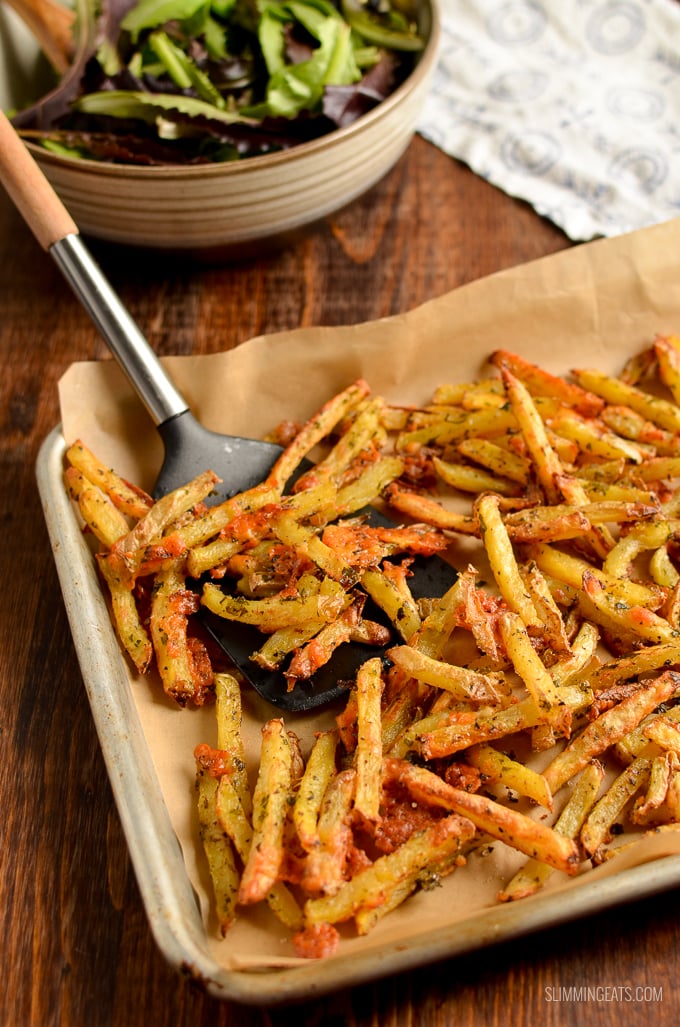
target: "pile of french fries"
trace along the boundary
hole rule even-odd
[[[502,842],[527,858],[497,896],[503,902],[539,892],[551,874],[575,875],[609,858],[648,831],[673,830],[680,812],[680,339],[659,336],[614,376],[585,368],[560,378],[503,349],[490,355],[488,377],[470,383],[441,385],[425,407],[393,407],[358,380],[327,402],[313,418],[287,435],[281,457],[263,483],[218,505],[205,505],[216,479],[210,471],[156,502],[105,467],[79,440],[68,449],[67,486],[99,548],[96,556],[122,646],[140,674],[155,668],[168,696],[184,707],[215,701],[216,737],[196,748],[198,815],[221,934],[250,906],[264,902],[290,931],[296,953],[315,958],[336,952],[345,923],[362,935],[419,889],[433,887],[491,841]],[[259,627],[263,641],[251,657],[291,686],[313,675],[346,642],[386,645],[385,658],[368,657],[347,687],[347,701],[329,729],[318,732],[307,751],[279,715],[263,724],[259,764],[248,765],[242,737],[242,686],[237,670],[216,666],[194,623],[201,603],[218,616]],[[408,587],[413,556],[461,552],[467,557],[448,593],[416,600]],[[362,507],[386,504],[400,526],[378,529],[365,523]],[[322,457],[285,492],[301,461],[321,446]],[[391,629],[363,617],[368,596],[387,616]],[[218,586],[226,576],[236,583],[233,595]]]

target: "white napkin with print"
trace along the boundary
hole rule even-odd
[[[438,67],[419,125],[419,133],[511,196],[524,199],[576,241],[619,234],[680,216],[680,3],[675,0],[439,0],[443,29]]]

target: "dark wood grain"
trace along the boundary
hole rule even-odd
[[[337,1027],[448,1027],[452,1025],[619,1024],[667,1027],[677,1022],[680,967],[680,892],[673,892],[508,944],[294,1007],[264,1010],[215,1001],[168,967],[156,948],[139,898],[74,653],[34,481],[34,464],[40,443],[58,419],[57,381],[72,360],[106,356],[105,349],[48,258],[44,257],[3,194],[0,198],[0,419],[0,516],[4,535],[0,558],[0,908],[4,920],[0,941],[0,1024],[10,1027]],[[221,265],[155,258],[101,245],[92,248],[158,353],[209,353],[235,346],[254,335],[303,325],[352,323],[404,311],[473,279],[565,248],[569,242],[557,229],[418,138],[392,173],[366,197],[292,246],[240,264]],[[620,989],[655,989],[629,1002]],[[583,1002],[568,988],[590,988]]]

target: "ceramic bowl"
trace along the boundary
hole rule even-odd
[[[410,76],[383,102],[349,126],[290,149],[237,162],[186,167],[166,166],[145,167],[114,165],[56,155],[31,144],[32,151],[84,235],[114,243],[176,252],[255,253],[263,242],[289,238],[338,211],[369,190],[393,167],[406,149],[414,133],[436,62],[439,28],[436,0],[420,0],[419,29],[427,41]],[[0,80],[0,102],[9,103],[16,85],[25,93],[36,60],[23,38],[23,52],[13,55],[13,71]],[[14,26],[6,19],[0,30],[0,52]],[[24,94],[14,102],[27,100]],[[10,67],[6,58],[1,64]]]

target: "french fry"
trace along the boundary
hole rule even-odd
[[[657,336],[654,343],[654,354],[658,363],[659,376],[661,380],[669,389],[676,404],[680,403],[680,352],[669,338],[662,336]]]
[[[385,654],[404,674],[437,688],[443,689],[458,700],[480,704],[495,705],[501,703],[506,690],[502,674],[496,673],[484,673],[433,658],[420,649],[413,646],[402,645],[390,648]]]
[[[386,501],[392,508],[417,520],[422,521],[440,529],[458,532],[465,535],[478,535],[479,529],[477,519],[473,516],[446,509],[436,500],[401,487],[395,483],[387,488],[384,495]]]
[[[198,769],[196,783],[200,838],[208,865],[215,899],[215,909],[221,936],[225,935],[235,919],[240,876],[229,839],[223,831],[216,814],[216,798],[218,786],[218,780],[203,769]]]
[[[220,828],[231,841],[243,865],[247,862],[252,848],[253,830],[244,805],[244,801],[231,774],[225,773],[219,779],[215,804],[215,809]],[[302,925],[302,910],[292,893],[282,881],[276,881],[264,897],[264,900],[279,920],[291,930],[298,930]],[[236,906],[238,906],[238,891],[241,876],[237,874]]]
[[[628,603],[619,598],[615,598],[607,591],[598,577],[591,572],[585,572],[583,580],[583,586],[585,595],[600,616],[604,625],[611,624],[630,633],[654,644],[671,642],[678,634],[666,619],[657,615],[645,606]]]
[[[648,760],[639,757],[623,770],[601,798],[597,802],[585,821],[580,833],[580,840],[586,854],[596,861],[601,861],[602,857],[600,850],[609,838],[612,826],[628,802],[648,783],[650,774],[650,765]]]
[[[106,548],[110,548],[116,541],[128,532],[129,526],[125,517],[101,491],[90,483],[86,477],[74,467],[67,467],[65,474],[66,484],[70,495],[77,503],[84,522],[97,538]]]
[[[334,924],[351,920],[362,935],[417,891],[453,871],[474,841],[503,840],[529,860],[497,896],[502,902],[534,894],[556,869],[570,875],[621,850],[609,836],[648,825],[661,830],[680,821],[680,513],[680,339],[660,337],[616,376],[579,370],[574,384],[501,349],[491,358],[499,376],[442,388],[423,406],[389,406],[360,379],[330,399],[300,430],[276,433],[286,447],[266,482],[211,508],[204,503],[215,479],[209,472],[155,504],[76,443],[64,477],[85,527],[102,548],[96,557],[110,594],[115,626],[139,673],[154,666],[166,691],[180,704],[198,705],[214,693],[217,745],[195,748],[200,825],[220,932],[262,901],[293,934],[293,949],[301,955],[330,955],[342,942]],[[239,679],[215,672],[187,622],[200,602],[220,615],[257,627],[264,637],[251,658],[292,684],[313,674],[347,640],[385,647],[394,627],[401,641],[361,666],[334,728],[319,732],[304,761],[299,740],[275,717],[263,726],[259,766],[246,766]],[[411,560],[446,548],[464,568],[445,596],[414,597],[409,586]],[[371,503],[385,503],[406,521],[400,527],[375,529],[360,512]],[[206,582],[200,598],[186,590],[186,575],[230,578],[228,591]],[[325,455],[284,494],[283,487],[316,447]],[[369,597],[388,614],[390,629],[363,616]],[[552,827],[549,817],[571,781],[574,787]],[[539,754],[551,747],[550,762],[540,774]],[[454,490],[476,496],[466,506]],[[606,768],[610,784],[597,799]],[[521,813],[532,802],[544,812]]]
[[[501,369],[506,368],[511,371],[516,378],[523,382],[528,391],[535,396],[555,397],[568,406],[572,406],[586,417],[599,414],[603,406],[601,398],[576,385],[567,382],[564,378],[550,373],[523,358],[519,355],[503,349],[493,351],[490,359],[494,365]]]
[[[553,809],[553,800],[545,778],[530,768],[490,745],[482,743],[471,747],[466,754],[466,761],[480,771],[485,779],[508,788],[528,798],[549,810]]]
[[[675,749],[669,749],[649,760],[649,775],[645,793],[636,797],[633,809],[630,814],[630,820],[635,824],[645,825],[655,821],[659,816],[661,808],[668,798],[671,783],[680,769],[680,759]]]
[[[652,759],[664,750],[654,742],[646,732],[648,726],[663,714],[655,713],[643,719],[638,726],[626,734],[616,745],[614,750],[620,763],[629,764],[638,756],[643,756]],[[680,721],[680,706],[674,706],[664,711],[663,718],[673,723]]]
[[[315,841],[311,847],[305,865],[301,885],[308,894],[334,895],[341,889],[348,876],[347,864],[353,840],[350,824],[356,788],[356,773],[352,768],[342,771],[329,780],[319,812]]]
[[[296,435],[292,443],[286,447],[272,468],[266,480],[266,485],[281,493],[289,479],[300,463],[318,443],[322,441],[354,407],[368,395],[369,388],[366,382],[360,379],[327,402],[303,427]]]
[[[118,555],[132,577],[134,577],[146,547],[161,536],[165,529],[182,515],[205,499],[219,480],[213,472],[208,471],[199,475],[185,486],[181,486],[157,500],[154,504],[126,535],[117,541],[111,550]]]
[[[581,369],[574,372],[578,382],[585,388],[600,396],[612,405],[628,406],[643,417],[664,429],[673,432],[680,432],[680,409],[674,403],[644,391],[637,386],[629,385],[620,380],[595,369]]]
[[[307,924],[336,923],[348,920],[364,909],[372,909],[388,899],[397,889],[401,890],[404,883],[425,870],[430,863],[440,861],[445,855],[458,854],[474,835],[474,828],[471,822],[463,817],[452,815],[436,821],[414,835],[394,852],[381,856],[370,866],[358,873],[333,895],[308,900],[303,908]]]
[[[357,701],[357,725],[358,739],[355,753],[356,787],[354,807],[361,816],[370,821],[377,821],[379,814],[382,782],[381,778],[382,764],[382,739],[380,715],[382,686],[381,661],[376,657],[365,662],[358,670],[356,679]]]
[[[604,767],[595,761],[586,766],[581,773],[568,800],[554,825],[554,831],[571,838],[576,838],[594,803],[604,775]],[[501,891],[498,896],[499,901],[513,901],[530,896],[541,889],[553,872],[553,867],[532,857],[524,865]]]
[[[531,481],[530,468],[530,462],[524,457],[514,453],[491,440],[482,438],[476,439],[470,438],[460,442],[457,447],[462,456],[477,463],[486,468],[501,479],[505,479],[528,487]]]
[[[450,462],[434,456],[433,465],[440,479],[449,486],[460,491],[476,494],[483,491],[492,491],[502,495],[511,496],[519,494],[516,483],[508,479],[504,479],[470,464]]]
[[[476,504],[476,508],[482,540],[488,556],[491,569],[500,592],[511,610],[515,611],[527,627],[539,627],[540,620],[531,598],[527,592],[515,558],[511,543],[499,512],[497,498],[490,494],[480,496]]]
[[[110,553],[98,554],[98,565],[109,591],[113,620],[120,641],[139,674],[144,674],[148,671],[154,656],[153,644],[142,621],[138,606],[133,591],[133,585],[126,574],[121,574],[119,561],[112,560]]]
[[[291,794],[292,759],[290,743],[281,718],[274,718],[264,725],[262,731],[262,746],[259,772],[253,795],[253,837],[239,886],[238,899],[240,904],[247,905],[263,900],[276,882],[283,859],[283,835],[286,812]]]
[[[155,578],[150,617],[150,630],[156,656],[158,670],[165,692],[181,705],[191,702],[201,705],[212,685],[212,673],[207,681],[203,681],[197,672],[187,637],[188,615],[196,609],[196,595],[186,589],[185,561],[180,559],[166,564]]]
[[[680,728],[677,722],[664,715],[657,716],[648,724],[643,727],[642,731],[644,735],[665,750],[672,750],[680,753]]]
[[[543,772],[553,796],[593,758],[601,757],[603,753],[639,724],[641,720],[673,695],[680,685],[680,674],[673,671],[666,671],[659,677],[641,685],[639,690],[591,722],[582,732],[571,739],[563,751],[559,753]]]
[[[329,622],[345,609],[349,600],[341,585],[334,588],[330,587],[322,594],[289,596],[282,599],[279,595],[257,600],[249,600],[239,596],[231,596],[223,592],[218,586],[208,582],[203,587],[202,602],[212,612],[227,619],[257,626],[266,633],[318,619]]]
[[[152,498],[140,488],[128,482],[102,463],[80,439],[68,447],[65,456],[67,462],[78,471],[93,485],[100,489],[124,515],[137,519],[143,518],[153,504]]]
[[[312,749],[301,780],[293,809],[293,819],[298,837],[304,849],[309,853],[318,843],[318,822],[322,801],[329,783],[336,770],[336,755],[339,739],[337,731],[331,730],[318,734]]]
[[[517,703],[501,709],[483,709],[457,721],[431,725],[425,720],[418,722],[409,729],[414,739],[413,746],[425,759],[430,760],[452,755],[480,742],[489,742],[515,734],[546,722],[546,714],[531,696]]]
[[[499,620],[501,635],[509,657],[517,673],[524,683],[529,694],[541,712],[541,721],[549,724],[557,733],[568,736],[571,728],[571,712],[559,692],[550,674],[533,647],[526,627],[519,616],[509,611],[500,616]]]
[[[481,795],[472,794],[451,786],[430,770],[402,761],[387,760],[387,773],[393,776],[406,786],[414,797],[427,804],[446,809],[470,820],[481,831],[517,849],[522,852],[570,875],[577,873],[580,860],[577,847],[573,840],[559,834],[542,823]]]

